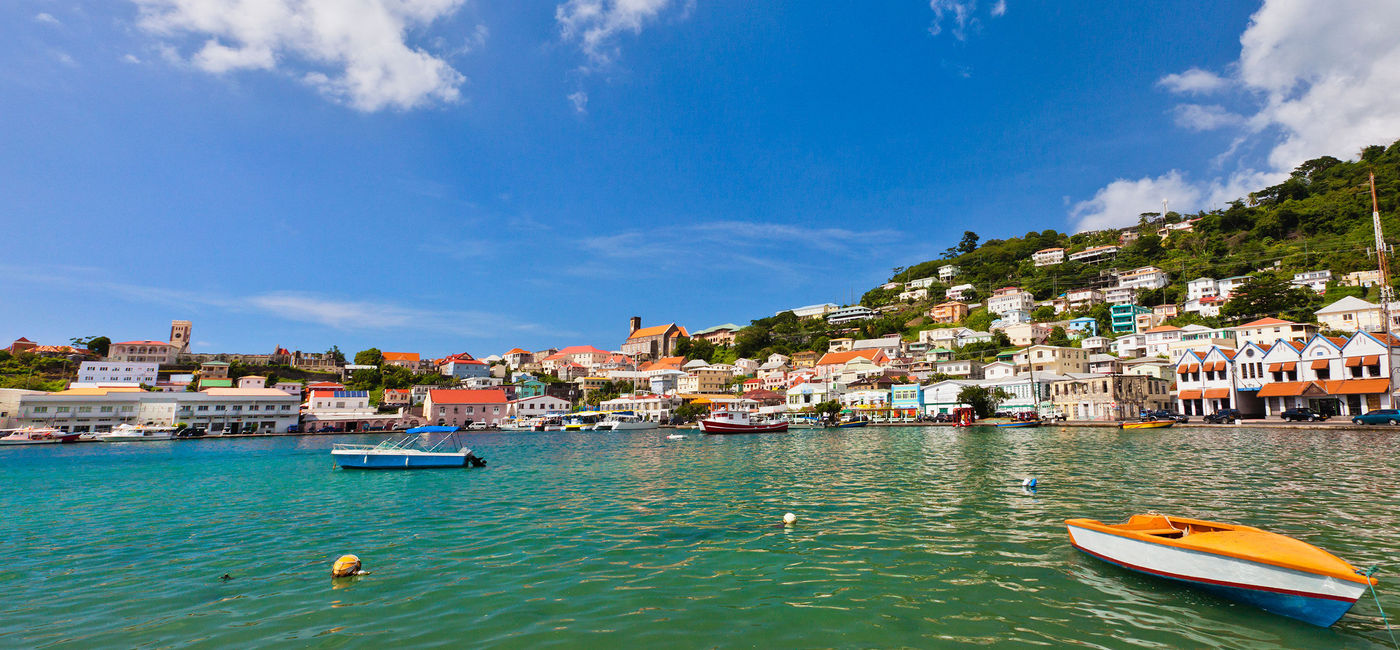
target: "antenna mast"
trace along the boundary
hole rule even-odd
[[[1388,262],[1386,254],[1387,247],[1384,241],[1375,185],[1374,170],[1369,174],[1371,197],[1373,201],[1373,224],[1378,264],[1378,271],[1380,275],[1380,296],[1383,320],[1383,330],[1388,336],[1392,329],[1390,314],[1390,305],[1395,300],[1394,291],[1390,284],[1389,277]]]

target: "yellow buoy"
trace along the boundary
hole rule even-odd
[[[356,575],[360,571],[361,563],[358,557],[352,554],[348,554],[342,556],[335,561],[333,565],[332,572],[333,577],[343,577]]]
[[[798,517],[793,513],[789,512],[784,515],[783,520],[785,525],[789,526],[793,525],[796,521]]]

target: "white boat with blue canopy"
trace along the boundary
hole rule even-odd
[[[437,426],[425,426],[406,430],[404,438],[390,438],[376,445],[354,444],[335,444],[331,452],[335,464],[342,469],[413,469],[438,468],[480,467],[485,465],[485,461],[476,456],[458,440],[457,427]],[[431,445],[427,444],[433,434],[447,434]]]

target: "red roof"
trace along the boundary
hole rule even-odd
[[[429,391],[429,399],[435,404],[503,404],[507,402],[504,390],[495,389],[481,389],[477,390],[463,389],[434,389]]]
[[[883,355],[883,351],[876,349],[863,349],[861,350],[854,350],[832,353],[828,353],[822,356],[816,365],[843,364],[858,357],[874,361],[877,355]]]
[[[512,349],[505,353],[506,355],[515,354],[529,354],[529,352],[525,350],[521,349],[517,347]]]
[[[453,364],[476,365],[487,365],[483,362],[478,360],[472,359],[448,359],[445,364]]]
[[[382,358],[385,362],[404,361],[416,363],[420,361],[420,357],[419,353],[385,352],[382,353]]]
[[[589,345],[581,345],[579,346],[570,346],[560,350],[557,355],[552,355],[550,358],[561,355],[586,354],[608,354],[608,352]]]

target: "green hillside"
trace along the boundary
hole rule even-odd
[[[1070,289],[1110,283],[1103,271],[1155,266],[1170,273],[1170,286],[1141,294],[1139,304],[1154,305],[1184,302],[1186,282],[1199,277],[1255,276],[1244,292],[1251,298],[1232,300],[1219,319],[1204,319],[1189,313],[1171,323],[1226,324],[1266,314],[1311,321],[1313,310],[1346,294],[1376,299],[1376,292],[1337,284],[1346,273],[1377,268],[1368,251],[1374,247],[1368,174],[1374,170],[1383,224],[1389,241],[1400,239],[1400,143],[1367,147],[1355,163],[1324,156],[1301,164],[1286,181],[1243,197],[1224,209],[1187,214],[1143,213],[1134,227],[1070,234],[1047,230],[1004,239],[983,240],[970,230],[940,258],[893,270],[892,283],[937,276],[939,267],[951,264],[961,269],[951,284],[973,284],[976,301],[1000,287],[1018,286],[1033,293],[1038,300],[1048,300]],[[945,326],[929,324],[923,315],[931,305],[941,302],[948,284],[934,281],[927,300],[902,303],[896,298],[901,289],[872,289],[861,296],[861,304],[882,310],[881,317],[852,327],[834,328],[819,320],[801,321],[790,313],[757,320],[740,332],[733,350],[737,357],[762,357],[773,352],[825,351],[829,339],[838,336],[869,337],[898,333],[911,340],[922,329]],[[1064,247],[1071,253],[1094,245],[1119,244],[1121,235],[1131,230],[1139,235],[1113,260],[1095,264],[1069,262],[1036,268],[1030,255],[1043,248]],[[1330,269],[1335,277],[1325,297],[1287,285],[1294,272]],[[1161,238],[1155,233],[1164,226],[1197,218],[1191,232],[1174,231]],[[992,318],[983,310],[974,310],[964,325],[984,330]],[[1060,314],[1054,319],[1086,315],[1106,319],[1106,306],[1082,313]],[[1044,309],[1035,316],[1051,319]]]

